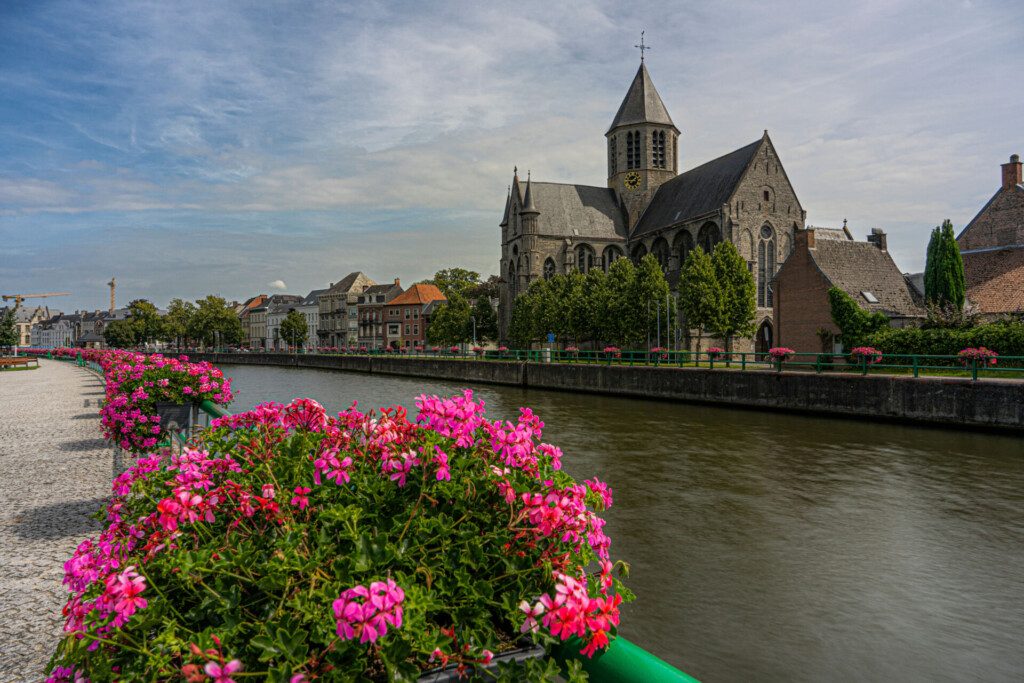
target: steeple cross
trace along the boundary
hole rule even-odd
[[[650,46],[646,46],[644,40],[645,30],[641,30],[641,40],[639,44],[633,46],[639,49],[641,53],[641,62],[644,63],[645,51],[652,49]]]

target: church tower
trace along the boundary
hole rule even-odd
[[[679,133],[653,84],[642,57],[640,66],[621,105],[606,135],[608,156],[608,187],[616,192],[628,214],[628,230],[632,229],[659,186],[678,174],[677,142]]]

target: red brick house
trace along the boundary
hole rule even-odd
[[[384,306],[384,332],[387,346],[394,348],[410,348],[426,344],[426,331],[430,313],[437,303],[446,301],[446,297],[434,284],[419,284],[414,285],[393,299]]]
[[[968,300],[983,317],[992,318],[1007,314],[1024,312],[1024,183],[1022,179],[1022,164],[1018,155],[1013,154],[1007,163],[1001,165],[1002,175],[1001,187],[957,237],[964,263]]]
[[[775,345],[793,348],[797,352],[833,352],[840,332],[832,320],[828,292],[833,286],[842,289],[867,311],[884,313],[894,327],[902,327],[924,319],[925,311],[914,288],[897,267],[887,250],[887,240],[884,231],[873,229],[866,242],[855,241],[845,226],[842,230],[811,227],[796,232],[794,249],[773,279],[774,295]]]

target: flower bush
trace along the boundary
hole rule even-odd
[[[773,362],[781,363],[786,361],[795,354],[795,351],[787,347],[772,347],[768,353]]]
[[[996,365],[998,361],[998,353],[983,346],[979,347],[971,347],[962,349],[958,354],[959,361],[966,367],[970,367],[975,364],[980,365]]]
[[[621,351],[617,346],[609,345],[611,346],[606,346],[603,350],[607,357],[616,359],[621,358]]]
[[[655,356],[661,360],[668,360],[669,356],[668,349],[664,347],[657,346],[650,349],[650,353]]]
[[[616,576],[600,512],[612,504],[612,489],[596,479],[579,484],[561,470],[561,449],[541,441],[543,422],[526,407],[515,422],[486,419],[484,406],[468,391],[456,397],[419,396],[415,422],[399,406],[365,414],[353,407],[332,417],[312,399],[297,399],[289,405],[263,404],[248,412],[218,419],[179,455],[145,457],[115,479],[102,533],[81,543],[65,566],[65,583],[71,595],[64,609],[65,633],[50,664],[53,681],[175,680],[228,682],[242,679],[285,681],[411,680],[434,667],[449,665],[468,675],[526,634],[545,646],[576,638],[587,657],[607,646],[619,622],[620,603],[633,597]],[[507,663],[495,674],[499,680],[556,680],[557,663],[533,659],[516,667]],[[569,680],[585,676],[574,665]]]
[[[479,356],[483,355],[484,351],[484,348],[480,346],[474,346],[472,349],[473,353]]]
[[[459,353],[461,348],[457,345],[451,345],[449,348],[449,352],[453,354]]]
[[[853,348],[850,352],[852,360],[857,363],[865,363],[871,365],[878,363],[882,360],[882,352],[872,347],[861,346]]]
[[[716,360],[724,353],[724,349],[720,347],[709,347],[707,350],[707,354],[710,360]]]

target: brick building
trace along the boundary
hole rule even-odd
[[[810,227],[796,233],[794,250],[773,279],[774,294],[773,301],[776,338],[774,344],[791,348],[798,352],[833,352],[841,342],[838,329],[832,321],[828,292],[833,286],[845,291],[864,310],[884,313],[894,327],[900,327],[923,320],[925,312],[915,289],[896,265],[888,251],[886,233],[875,228],[865,242],[855,241],[845,225],[842,230]]]
[[[359,326],[358,339],[359,346],[369,349],[378,349],[388,346],[384,321],[384,308],[386,304],[392,301],[403,292],[399,278],[395,278],[393,283],[373,285],[364,290],[358,297],[357,304]]]
[[[1008,163],[1002,164],[1002,182],[1000,188],[957,237],[964,263],[968,299],[985,318],[1024,312],[1024,181],[1022,177],[1022,164],[1018,155],[1013,154]]]
[[[756,279],[757,339],[760,347],[772,346],[773,322],[771,279],[791,251],[794,231],[803,228],[806,215],[766,130],[761,138],[734,151],[680,173],[682,165],[677,144],[680,135],[642,62],[605,136],[608,168],[606,186],[535,182],[528,177],[524,184],[514,172],[501,223],[501,286],[499,292],[499,337],[506,338],[514,299],[535,280],[575,270],[584,273],[593,268],[606,269],[614,259],[627,256],[637,261],[648,253],[657,257],[673,290],[677,288],[680,267],[691,250],[698,245],[708,252],[723,239],[734,243]]]
[[[426,344],[426,331],[433,303],[446,301],[445,295],[434,285],[418,283],[406,290],[384,306],[384,330],[386,337],[386,344],[392,348],[409,348]]]

